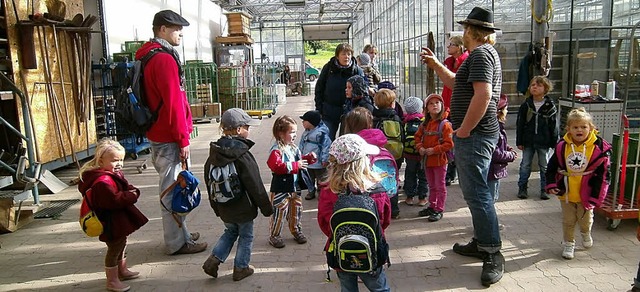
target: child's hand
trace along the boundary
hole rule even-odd
[[[517,145],[517,148],[522,151],[524,149],[523,145]]]
[[[298,163],[298,167],[301,169],[306,169],[308,166],[308,162],[305,160],[299,160]]]
[[[434,153],[434,149],[432,148],[427,148],[425,152],[427,156],[428,155],[433,155]]]
[[[330,164],[327,162],[322,162],[322,167],[325,168]]]
[[[514,155],[514,160],[518,158],[518,154],[515,150],[511,150],[511,151]]]
[[[546,192],[553,195],[557,195],[560,191],[558,188],[554,188],[549,190]]]
[[[420,148],[419,150],[419,154],[422,156],[426,155],[426,149],[424,148]]]

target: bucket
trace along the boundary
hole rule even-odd
[[[277,100],[278,104],[285,104],[286,102],[286,85],[284,84],[276,84],[276,92]]]

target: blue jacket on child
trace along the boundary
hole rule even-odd
[[[308,169],[323,169],[322,163],[328,162],[329,155],[328,150],[332,142],[329,136],[329,130],[324,122],[320,122],[320,124],[313,129],[309,130],[306,128],[302,135],[299,144],[299,148],[302,154],[306,154],[313,152],[316,154],[318,159],[316,163],[308,165]]]

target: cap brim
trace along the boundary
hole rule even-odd
[[[363,150],[365,154],[370,155],[378,155],[380,152],[380,148],[377,146],[366,143],[363,146]]]
[[[246,125],[251,126],[258,126],[262,123],[260,121],[252,118],[253,119],[248,120],[246,124]]]

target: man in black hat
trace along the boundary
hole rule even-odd
[[[484,262],[482,270],[481,281],[483,285],[488,286],[499,281],[502,277],[504,270],[504,258],[501,253],[501,239],[497,216],[487,181],[487,175],[493,151],[499,136],[499,127],[496,115],[497,105],[501,91],[502,75],[499,55],[493,47],[496,28],[493,23],[493,12],[475,6],[465,20],[459,22],[464,28],[463,41],[465,46],[470,52],[469,56],[460,66],[456,74],[452,72],[436,59],[432,51],[424,47],[421,55],[422,61],[435,71],[446,86],[453,89],[450,111],[450,119],[454,128],[454,149],[461,190],[471,212],[474,231],[474,236],[468,244],[463,245],[456,243],[453,247],[454,252],[462,255],[480,258]]]
[[[175,182],[183,164],[189,165],[189,138],[193,129],[190,108],[184,88],[184,74],[178,53],[174,46],[179,46],[182,39],[182,30],[184,26],[188,26],[189,22],[178,14],[170,10],[164,10],[155,14],[153,21],[153,28],[154,38],[142,46],[136,53],[136,59],[141,60],[148,55],[148,59],[144,65],[142,83],[149,108],[157,112],[157,120],[145,134],[151,142],[152,162],[160,177],[160,194]],[[194,242],[199,238],[199,233],[189,233],[185,221],[186,216],[175,216],[181,223],[181,228],[168,210],[161,207],[165,244],[168,254],[187,254],[205,251],[208,243],[198,243]],[[164,205],[170,208],[172,197],[171,191],[161,199]]]

